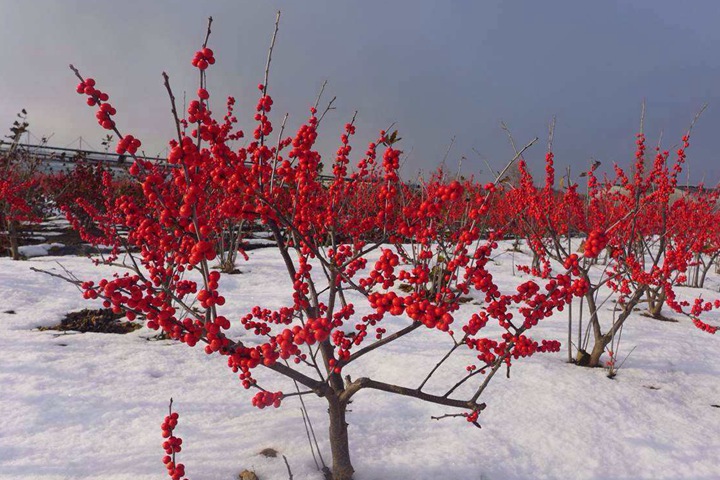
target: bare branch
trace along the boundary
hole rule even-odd
[[[263,94],[264,96],[267,92],[269,77],[269,72],[272,59],[272,55],[277,35],[279,28],[279,24],[281,13],[278,9],[276,16],[275,26],[271,41],[270,47],[269,47],[267,60],[265,70],[263,86]]]
[[[328,80],[325,80],[322,85],[319,92],[315,102],[314,107],[317,110],[320,101],[326,87],[328,83]]]
[[[213,21],[213,17],[211,15],[208,19],[207,28],[205,38],[203,44],[203,48],[206,48],[211,32],[211,26]]]
[[[418,390],[373,380],[364,376],[352,382],[340,396],[341,401],[348,401],[356,393],[362,389],[368,388],[387,392],[419,399],[431,403],[477,411],[483,410],[487,405],[483,403],[479,404],[475,402],[476,398],[469,401],[452,399],[422,392]]]
[[[169,82],[169,77],[165,71],[162,74],[164,81],[164,85],[168,93],[170,99],[171,105],[171,109],[173,116],[176,128],[176,132],[178,137],[178,141],[182,141],[181,125],[178,113],[176,107],[176,101]],[[210,27],[208,24],[208,36]],[[210,21],[213,19],[210,17]]]
[[[402,337],[415,330],[420,327],[423,323],[414,321],[413,323],[402,329],[357,351],[349,357],[345,364],[348,364],[356,360],[362,356],[376,349]]]

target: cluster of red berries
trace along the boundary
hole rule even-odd
[[[259,123],[254,132],[254,139],[260,139],[269,135],[272,131],[272,124],[269,120],[266,114],[270,111],[273,104],[272,98],[268,95],[263,95],[259,100],[256,109],[257,112],[254,117]],[[257,87],[263,92],[264,87],[261,83]]]
[[[480,329],[484,328],[487,324],[489,318],[486,312],[481,312],[472,315],[470,319],[466,325],[462,327],[463,332],[467,335],[472,336],[478,333]]]
[[[268,95],[264,95],[260,97],[256,106],[256,111],[261,112],[266,112],[266,113],[270,112],[273,104],[272,98]],[[257,87],[261,90],[263,89],[263,85],[261,84]],[[256,120],[260,120],[259,119],[256,115]]]
[[[369,278],[359,280],[362,287],[368,287],[374,284],[380,285],[385,289],[391,288],[394,284],[397,278],[394,274],[395,267],[399,265],[400,261],[399,257],[395,253],[388,249],[383,249],[381,256],[375,264],[373,269],[369,274]]]
[[[434,197],[443,202],[457,201],[462,196],[463,190],[463,185],[459,181],[455,180],[444,186],[440,186],[437,191]]]
[[[217,305],[221,306],[225,304],[225,298],[218,293],[217,290],[209,290],[203,289],[198,292],[197,297],[198,300],[204,308],[208,308]]]
[[[212,242],[205,240],[201,240],[195,244],[191,251],[191,255],[189,261],[190,265],[195,265],[199,264],[202,260],[206,260],[211,261],[215,259],[217,254],[216,253],[215,248]]]
[[[574,253],[568,256],[563,263],[564,268],[569,271],[574,275],[579,275],[579,256]]]
[[[83,94],[88,96],[87,103],[90,106],[100,105],[96,114],[97,121],[104,129],[111,130],[115,129],[115,123],[111,117],[117,113],[115,108],[114,108],[108,103],[104,103],[109,100],[109,95],[95,88],[96,83],[94,79],[88,78],[78,84],[76,90],[78,94]]]
[[[166,454],[162,460],[166,467],[168,474],[172,480],[180,480],[185,474],[185,468],[183,464],[175,462],[175,454],[181,451],[182,439],[173,435],[173,431],[177,426],[179,415],[172,411],[164,420],[161,426],[162,432],[162,437],[166,439],[162,444]]]
[[[206,47],[196,52],[191,63],[200,70],[204,70],[208,68],[208,66],[214,64],[215,62],[214,52],[209,48]]]
[[[395,189],[393,182],[397,182],[399,178],[397,173],[400,166],[400,156],[402,151],[389,147],[388,146],[383,155],[383,165],[385,172],[384,178],[389,183],[384,186],[383,190],[387,190],[387,192],[384,196],[382,190],[379,199],[381,200],[390,199]]]
[[[189,103],[187,111],[188,115],[187,120],[190,123],[196,123],[211,124],[210,111],[207,107],[205,103],[197,100],[193,100]]]
[[[263,409],[270,406],[277,408],[281,405],[281,401],[283,396],[282,392],[275,392],[261,391],[254,396],[252,400],[252,405],[258,408]]]
[[[602,251],[606,247],[608,242],[608,236],[604,231],[598,230],[591,231],[586,240],[584,246],[584,256],[587,258],[596,258]]]
[[[406,312],[409,317],[424,324],[427,328],[437,328],[438,330],[447,332],[454,320],[452,315],[448,312],[446,306],[434,304],[426,299],[419,299],[415,301],[406,301]]]
[[[399,296],[393,291],[385,293],[375,292],[371,293],[368,299],[371,307],[375,309],[377,313],[382,314],[388,312],[392,315],[397,316],[403,314],[405,307],[405,302],[403,298]]]
[[[710,325],[702,321],[698,318],[696,317],[692,317],[693,324],[699,329],[708,333],[713,334],[717,333],[718,330],[720,330],[720,327]]]
[[[141,145],[141,141],[137,139],[131,135],[126,135],[121,138],[116,148],[116,153],[121,154],[121,155],[127,152],[131,154],[131,155],[135,155],[138,149]]]
[[[88,96],[87,102],[89,106],[94,106],[99,102],[105,102],[109,100],[109,95],[95,88],[96,83],[94,79],[88,78],[79,83],[75,91],[79,94],[84,94]]]

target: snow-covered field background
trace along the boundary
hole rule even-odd
[[[281,408],[260,411],[250,405],[251,393],[243,389],[223,358],[175,342],[147,340],[156,333],[144,328],[126,335],[40,331],[36,327],[56,324],[70,311],[101,306],[83,299],[75,286],[29,269],[35,267],[62,273],[58,261],[83,280],[110,276],[111,267],[95,267],[88,258],[43,256],[20,262],[0,258],[0,479],[158,479],[165,475],[160,427],[171,396],[181,421],[176,432],[185,441],[179,458],[191,479],[235,479],[242,469],[253,469],[261,480],[288,479],[283,459],[259,456],[261,449],[271,446],[287,457],[295,480],[322,480],[311,457],[297,397],[286,399]],[[698,331],[687,318],[676,323],[662,322],[634,314],[623,331],[620,361],[634,348],[614,380],[608,379],[604,369],[584,369],[566,363],[567,318],[562,312],[533,329],[534,337],[562,340],[564,349],[559,354],[541,354],[515,362],[509,379],[499,373],[483,396],[489,407],[480,415],[481,430],[460,419],[430,420],[450,410],[412,399],[366,390],[355,396],[349,414],[351,450],[358,480],[403,479],[493,480],[549,478],[572,479],[720,479],[720,338]],[[289,303],[289,292],[281,260],[273,248],[249,251],[250,261],[238,263],[243,275],[223,276],[220,287],[228,301],[222,310],[235,324],[230,334],[243,335],[237,319],[255,305],[274,307]],[[445,334],[420,329],[402,340],[368,354],[344,372],[415,387],[451,344]],[[330,461],[324,400],[305,397],[326,463]],[[498,256],[495,276],[506,286],[518,281],[512,274],[511,253]],[[432,383],[440,390],[461,375],[469,357],[458,356],[447,368],[452,377]],[[259,380],[274,390],[294,391],[290,383],[257,370]],[[709,279],[706,298],[717,298],[717,276]],[[528,257],[515,253],[514,263],[529,263]],[[701,292],[696,289],[679,289],[690,297]],[[469,312],[478,307],[468,302],[460,312]],[[603,314],[611,316],[612,302],[607,302]],[[408,321],[399,317],[396,326]]]

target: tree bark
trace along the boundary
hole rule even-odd
[[[13,260],[20,260],[19,247],[18,237],[17,226],[15,222],[11,220],[8,223],[8,234],[10,246],[11,255]]]
[[[348,425],[346,421],[346,413],[347,403],[339,400],[336,396],[332,395],[328,396],[329,410],[328,408],[329,421],[329,437],[333,461],[332,476],[332,480],[352,480],[354,469],[351,463],[348,435]]]
[[[594,294],[595,294],[595,290],[589,290],[585,295],[585,300],[587,301],[589,313],[589,318],[587,328],[592,328],[594,341],[594,345],[598,345],[602,336]],[[587,351],[584,345],[578,344],[578,349],[576,359],[576,364],[580,366],[590,366],[589,364],[591,355]]]
[[[594,368],[600,366],[600,359],[605,350],[606,346],[610,343],[612,337],[604,336],[599,339],[595,339],[594,343],[593,348],[588,357],[587,367]]]
[[[662,318],[662,308],[664,304],[665,300],[665,293],[664,288],[661,288],[660,291],[652,291],[649,288],[646,293],[646,297],[648,305],[647,311],[649,315],[653,318],[658,319]]]
[[[593,347],[590,353],[585,350],[578,350],[576,365],[594,368],[600,366],[600,359],[605,349],[612,341],[615,333],[619,330],[630,315],[644,294],[646,294],[646,287],[638,289],[622,308],[622,312],[615,320],[611,328],[607,333],[603,334],[601,332],[597,310],[593,295],[586,295],[591,313],[591,322],[593,329]]]
[[[704,286],[707,274],[712,266],[715,262],[717,258],[718,254],[717,253],[713,255],[712,255],[703,269],[701,275],[699,285],[700,288],[704,288]]]
[[[700,261],[700,254],[696,253],[693,259],[695,264],[692,268],[691,273],[691,278],[689,282],[691,287],[698,288],[699,286]]]

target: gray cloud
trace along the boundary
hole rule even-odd
[[[94,113],[74,91],[76,82],[66,65],[72,62],[110,94],[122,129],[142,139],[149,155],[162,151],[173,132],[160,72],[167,71],[178,94],[196,90],[196,77],[189,61],[201,42],[207,15],[215,16],[212,44],[219,62],[209,73],[216,111],[229,93],[238,97],[238,113],[249,131],[276,8],[284,11],[270,82],[276,123],[288,111],[294,128],[304,119],[322,81],[329,79],[328,94],[338,96],[337,107],[323,126],[321,150],[333,153],[341,127],[358,109],[358,139],[353,143],[358,153],[379,130],[396,121],[408,156],[404,171],[409,175],[436,167],[453,136],[457,137],[448,161],[453,165],[464,154],[463,172],[476,173],[487,168],[471,149],[475,148],[498,169],[512,153],[498,122],[505,120],[521,144],[535,136],[545,137],[550,117],[557,115],[555,150],[560,169],[569,164],[578,172],[592,156],[609,165],[616,161],[626,166],[631,160],[641,101],[647,99],[646,133],[653,142],[661,132],[668,148],[677,142],[702,103],[711,104],[696,129],[689,154],[691,182],[715,183],[720,177],[713,136],[720,125],[720,57],[716,54],[720,39],[720,4],[713,0],[683,3],[667,0],[585,2],[579,1],[375,1],[213,1],[201,2],[159,1],[1,0],[0,37],[4,48],[0,74],[0,127],[9,126],[16,112],[24,107],[29,111],[32,131],[37,137],[55,133],[51,143],[62,146],[81,136],[97,146],[104,133],[94,122]],[[544,148],[539,145],[528,156],[539,172]]]

